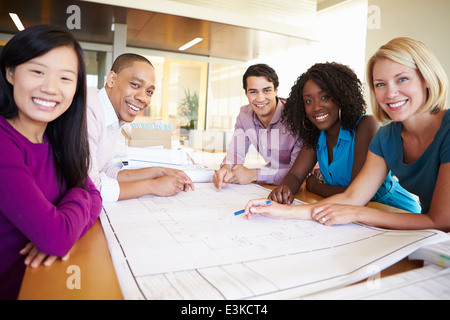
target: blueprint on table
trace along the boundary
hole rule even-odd
[[[400,260],[421,246],[448,239],[448,235],[435,230],[407,231],[391,231],[354,224],[328,227],[314,221],[278,220],[255,216],[249,221],[243,215],[235,216],[234,212],[243,209],[249,199],[266,198],[271,191],[254,184],[244,185],[230,185],[218,192],[211,183],[197,183],[195,191],[182,192],[172,197],[161,197],[149,196],[106,204],[101,215],[101,220],[123,295],[127,299],[280,299],[296,298],[330,288],[343,286],[366,278]]]

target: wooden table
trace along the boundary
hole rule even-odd
[[[64,262],[59,260],[49,267],[27,268],[19,296],[23,300],[97,300],[114,300],[123,299],[101,224],[99,219],[94,225],[76,244],[72,250],[69,260]],[[422,266],[422,261],[410,261],[406,258],[381,272],[381,277],[411,270]],[[321,197],[307,191],[304,187],[296,194],[296,198],[302,201],[310,203],[318,201]],[[377,203],[369,203],[369,206],[396,212],[400,210]],[[69,288],[79,283],[81,288]],[[264,186],[271,189],[275,186]]]
[[[35,269],[27,267],[19,296],[20,300],[93,300],[97,299],[102,300],[112,300],[123,299],[117,278],[100,221],[98,219],[93,226],[75,245],[71,251],[70,258],[66,261],[57,260],[52,266],[46,267],[42,266]],[[80,283],[80,288],[68,288]],[[70,266],[74,266],[80,269],[75,269]]]

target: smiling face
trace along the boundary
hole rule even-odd
[[[251,107],[258,117],[262,124],[266,127],[269,125],[277,106],[277,100],[276,98],[278,90],[274,88],[274,84],[267,79],[266,77],[262,76],[251,76],[247,78],[247,84],[246,95],[248,99],[249,103]]]
[[[132,122],[135,118],[142,110],[150,105],[151,99],[155,89],[155,73],[153,67],[147,63],[139,61],[135,61],[130,66],[125,68],[118,73],[111,71],[108,75],[105,88],[109,98],[120,121]]]
[[[9,68],[5,71],[8,82],[13,86],[13,92],[14,100],[18,108],[18,115],[15,119],[11,119],[10,123],[20,132],[34,142],[42,142],[42,136],[48,123],[54,120],[64,113],[71,105],[77,87],[78,65],[78,61],[74,50],[70,47],[65,46],[55,48],[43,55],[30,60],[17,66],[13,69]]]
[[[425,103],[427,98],[426,91],[426,84],[423,78],[417,70],[403,65],[386,58],[378,60],[374,65],[373,70],[373,84],[376,99],[380,106],[393,121],[403,121],[414,115],[421,106]]]
[[[320,130],[328,130],[334,127],[340,128],[339,107],[334,102],[328,94],[328,93],[323,90],[312,80],[308,80],[303,87],[302,95],[306,114],[309,120]]]

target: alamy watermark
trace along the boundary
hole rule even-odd
[[[79,266],[75,265],[70,265],[69,267],[68,265],[66,272],[68,274],[72,274],[67,278],[66,282],[66,285],[69,290],[77,289],[81,289],[81,270]]]
[[[381,268],[375,265],[371,265],[367,267],[367,273],[371,275],[366,279],[366,285],[369,290],[381,289]]]
[[[81,29],[81,10],[79,6],[75,5],[71,5],[66,8],[66,13],[70,15],[66,21],[66,25],[69,30],[77,29],[77,30]],[[368,9],[367,26],[369,30],[381,29],[381,8],[377,5],[369,5]]]
[[[77,30],[81,29],[81,10],[79,6],[75,5],[71,5],[67,7],[66,12],[66,13],[71,15],[66,19],[66,25],[69,30],[77,29]]]
[[[375,5],[370,5],[368,8],[367,28],[370,30],[377,30],[381,29],[381,10],[379,6]]]

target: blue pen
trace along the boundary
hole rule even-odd
[[[245,212],[245,209],[238,211],[234,213],[235,217],[237,215],[239,215]],[[270,201],[266,201],[266,205],[270,204],[272,201],[268,200]]]

